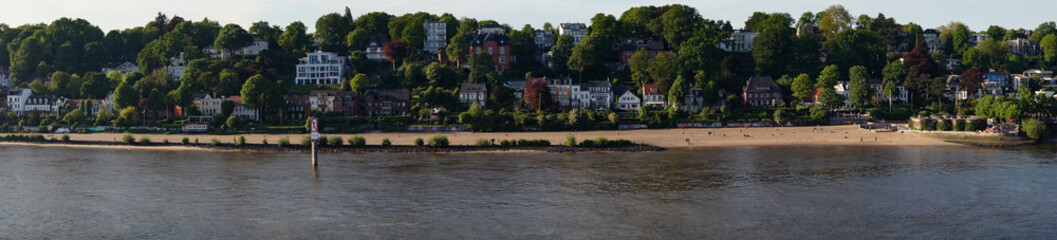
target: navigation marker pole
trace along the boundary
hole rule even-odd
[[[318,141],[320,137],[318,130],[318,118],[311,118],[310,121],[311,143],[311,160],[313,168],[318,167]]]

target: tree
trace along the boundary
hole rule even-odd
[[[822,88],[818,99],[818,103],[825,109],[832,109],[837,108],[843,105],[843,101],[842,96],[837,94],[834,88]]]
[[[468,55],[468,47],[465,41],[464,36],[460,35],[456,35],[451,38],[449,42],[450,42],[446,47],[446,51],[449,61],[456,62],[457,66],[461,66],[461,62],[463,58]]]
[[[108,125],[109,125],[113,118],[113,113],[110,111],[102,108],[97,112],[94,124],[95,126]]]
[[[114,121],[114,127],[122,127],[127,128],[136,124],[139,119],[140,119],[139,114],[139,110],[135,107],[126,107],[121,110],[118,117]]]
[[[306,32],[307,28],[301,21],[295,21],[286,26],[283,32],[279,37],[278,44],[284,51],[291,52],[303,49],[307,46],[311,44],[311,37]]]
[[[1052,21],[1048,22],[1044,22],[1039,25],[1032,33],[1029,38],[1029,40],[1036,41],[1040,41],[1046,36],[1053,34],[1057,34],[1057,23]]]
[[[88,72],[83,76],[84,82],[79,88],[81,96],[87,98],[91,98],[95,99],[102,98],[106,97],[111,88],[111,84],[107,78],[105,78],[103,74],[98,72]]]
[[[351,80],[350,86],[352,90],[361,93],[370,87],[370,82],[366,74],[356,74]]]
[[[660,16],[650,21],[648,26],[651,32],[664,38],[669,43],[677,49],[680,48],[683,42],[691,38],[696,31],[695,30],[703,20],[695,8],[679,4],[673,4],[667,6],[661,7],[667,9]]]
[[[778,109],[774,111],[773,116],[773,120],[774,120],[776,124],[781,125],[782,123],[783,122],[788,121],[788,115],[785,111],[781,109]]]
[[[481,53],[475,53],[471,55],[469,63],[470,65],[469,82],[479,83],[484,82],[488,82],[488,76],[496,71],[495,68],[492,55],[483,52]]]
[[[841,75],[838,65],[833,64],[825,67],[818,77],[815,87],[827,88],[831,88],[836,85]]]
[[[872,89],[869,84],[870,78],[868,70],[862,66],[854,66],[849,71],[850,80],[849,85],[850,92],[849,95],[849,100],[853,105],[860,106],[868,105],[872,95]]]
[[[804,101],[812,97],[815,89],[813,80],[811,79],[809,74],[804,73],[799,75],[795,78],[793,82],[792,87],[794,93],[793,96],[803,101]]]
[[[896,96],[898,93],[898,89],[896,84],[895,81],[885,81],[885,86],[884,84],[883,92],[885,97],[888,98],[889,112],[893,111],[892,110],[892,101]]]
[[[661,52],[656,55],[651,62],[647,70],[654,81],[654,83],[659,85],[662,90],[670,89],[674,80],[678,74],[678,69],[679,59],[674,53],[668,52]]]
[[[907,71],[905,67],[898,61],[892,61],[887,64],[882,71],[882,81],[887,82],[901,83],[906,77]]]
[[[763,14],[759,18],[763,18],[752,26],[754,30],[760,31],[760,35],[754,38],[752,54],[755,60],[757,74],[771,76],[778,76],[784,74],[789,64],[789,60],[793,58],[793,42],[794,30],[788,26],[792,23],[792,19],[786,14],[776,14],[771,15]]]
[[[315,26],[316,31],[313,35],[319,45],[321,50],[331,52],[347,52],[346,44],[345,40],[348,34],[352,29],[351,20],[336,13],[331,13],[322,16],[316,21]]]
[[[851,28],[852,18],[846,9],[842,5],[838,4],[836,5],[832,5],[826,8],[823,15],[819,21],[819,29],[823,34],[824,37],[828,39],[836,38],[837,35],[843,31]]]
[[[122,82],[114,92],[114,104],[117,109],[124,109],[130,107],[134,108],[138,106],[140,95],[138,91],[130,84],[127,82]]]
[[[568,68],[567,64],[571,56],[574,45],[574,40],[571,35],[562,35],[558,36],[555,44],[552,48],[552,54],[550,66],[556,73],[564,74],[567,73]]]
[[[1042,139],[1047,135],[1047,131],[1045,125],[1037,119],[1025,119],[1022,123],[1022,130],[1028,138],[1036,141],[1040,141]]]
[[[221,102],[221,117],[226,117],[231,116],[234,110],[235,106],[233,101],[229,100],[225,100]]]
[[[83,121],[85,118],[83,111],[80,109],[74,109],[65,115],[62,120],[63,121],[67,123],[67,125],[74,124]]]
[[[276,89],[276,87],[272,81],[261,75],[258,74],[251,77],[244,83],[240,92],[243,103],[247,108],[256,108],[259,113],[263,112],[262,109],[275,107],[276,106],[282,104],[283,100],[281,95],[281,91]],[[261,114],[262,118],[265,115]]]
[[[595,51],[595,44],[592,36],[584,37],[579,44],[573,47],[572,52],[567,64],[569,69],[575,71],[579,72],[579,81],[583,81],[583,72],[596,64],[597,58]]]
[[[407,46],[405,42],[401,40],[393,40],[383,44],[383,54],[391,61],[393,70],[396,70],[396,62],[402,62],[405,57],[407,56],[408,52]]]
[[[224,124],[224,127],[230,129],[237,129],[241,127],[241,122],[239,118],[235,116],[229,116],[226,120]]]
[[[237,24],[227,24],[220,31],[214,43],[214,47],[219,51],[230,53],[248,46],[253,40],[252,36]]]
[[[962,78],[959,84],[959,88],[967,92],[971,96],[976,94],[982,87],[984,80],[984,72],[979,69],[974,67],[964,70],[961,76]]]
[[[969,47],[969,39],[971,32],[967,26],[959,22],[955,22],[952,35],[952,41],[954,49],[957,53],[961,53],[966,51]]]
[[[548,83],[542,79],[534,79],[528,81],[525,86],[524,99],[529,108],[539,111],[550,108],[552,105],[552,99]]]
[[[279,26],[275,25],[271,25],[266,21],[260,21],[253,23],[249,29],[249,33],[256,37],[260,38],[266,41],[274,43],[278,41],[281,34],[282,34],[282,30]]]
[[[1051,34],[1043,37],[1040,43],[1040,47],[1042,48],[1046,62],[1052,64],[1057,60],[1057,35]]]
[[[39,95],[46,95],[50,94],[50,92],[47,85],[43,83],[43,81],[38,79],[33,81],[29,84],[29,86],[33,93]]]
[[[687,84],[685,79],[680,74],[676,79],[668,91],[668,101],[674,108],[678,108],[680,106],[684,104],[685,100]]]

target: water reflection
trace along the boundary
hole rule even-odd
[[[1049,191],[1057,183],[1054,148],[1046,146],[1007,150],[950,147],[824,148],[744,148],[681,150],[656,153],[504,154],[323,154],[319,168],[312,168],[305,153],[164,152],[0,146],[0,210],[0,238],[489,238],[936,238],[1036,238],[1057,235],[1051,224],[1057,221],[1057,191]]]

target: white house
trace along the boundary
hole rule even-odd
[[[335,53],[329,52],[318,52],[308,53],[306,57],[301,58],[299,63],[296,67],[297,74],[295,78],[295,83],[299,85],[332,84],[340,84],[347,70],[346,62],[346,58]]]
[[[9,89],[7,92],[7,104],[9,111],[16,113],[17,115],[21,115],[24,111],[26,102],[32,94],[32,91],[29,89]]]
[[[704,105],[703,90],[700,88],[689,88],[685,96],[683,105],[679,106],[680,110],[691,112],[697,112],[703,109]]]
[[[617,100],[617,109],[624,111],[633,111],[638,110],[641,106],[642,102],[640,98],[634,94],[631,90],[624,90],[623,92]]]
[[[0,87],[5,87],[3,88],[11,87],[12,85],[12,80],[11,76],[10,71],[4,69],[0,69]]]
[[[424,46],[424,50],[431,53],[437,53],[440,49],[444,48],[448,39],[447,36],[447,29],[446,22],[436,21],[424,20],[424,24],[426,35]]]
[[[383,51],[384,44],[388,42],[389,40],[385,35],[381,34],[373,34],[368,42],[367,46],[363,52],[365,56],[368,60],[379,61],[386,61],[387,59],[384,54]]]
[[[591,108],[597,111],[607,111],[612,108],[613,97],[612,84],[607,81],[591,81],[587,84],[590,97],[590,102]]]
[[[170,64],[165,67],[171,76],[173,81],[179,81],[185,69],[188,62],[184,57],[184,53],[182,52],[176,57],[170,58]]]
[[[203,115],[210,116],[218,115],[222,113],[222,104],[225,100],[229,100],[233,102],[235,106],[230,116],[234,116],[244,121],[249,120],[258,120],[258,114],[256,109],[246,108],[243,104],[240,96],[231,96],[226,98],[222,97],[213,97],[208,94],[195,94],[193,103]]]
[[[578,109],[583,110],[591,108],[591,95],[588,87],[584,84],[572,84],[569,86],[570,94],[570,106]]]
[[[734,30],[729,39],[730,45],[725,45],[728,43],[720,43],[720,48],[728,52],[752,52],[754,38],[758,36],[760,33],[744,29]]]
[[[462,83],[460,87],[459,98],[461,103],[468,105],[477,104],[482,107],[486,106],[487,93],[487,88],[485,84],[481,83]]]
[[[130,72],[134,72],[139,70],[137,66],[134,64],[130,62],[126,61],[116,67],[112,68],[103,68],[102,67],[101,72],[105,74],[110,72],[113,71],[117,71],[122,73],[122,74]]]
[[[225,58],[230,57],[236,55],[257,55],[261,52],[269,49],[269,43],[261,38],[254,37],[252,42],[248,45],[238,50],[227,52],[218,50],[212,46],[208,46],[202,49],[203,53],[207,54],[213,58]]]
[[[22,113],[30,113],[35,112],[39,114],[49,115],[53,116],[58,114],[58,110],[66,103],[66,99],[62,97],[58,97],[51,95],[30,95],[26,100],[23,106]]]
[[[644,106],[653,106],[657,108],[663,108],[667,105],[665,98],[664,92],[660,90],[659,86],[655,84],[647,84],[642,87],[643,103]]]
[[[922,37],[925,41],[925,43],[930,53],[936,52],[941,50],[942,45],[941,41],[939,37],[939,32],[934,29],[927,29],[922,33]]]
[[[563,23],[559,25],[559,35],[571,35],[574,41],[574,45],[579,44],[583,38],[587,36],[587,28],[586,24],[582,23]]]

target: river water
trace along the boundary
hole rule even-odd
[[[1057,234],[1057,152],[1050,146],[1003,150],[956,147],[830,147],[728,148],[639,153],[521,154],[476,153],[442,154],[323,154],[320,168],[312,170],[307,154],[186,151],[155,151],[50,147],[0,146],[0,239],[89,238],[148,239],[337,239],[388,238],[411,239],[629,239],[668,239],[937,238],[1051,238]]]

